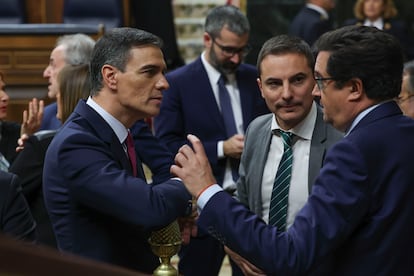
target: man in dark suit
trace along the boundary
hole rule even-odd
[[[33,218],[28,205],[22,193],[22,189],[17,176],[11,173],[5,172],[0,170],[0,231],[19,240],[35,241],[36,237],[35,232],[36,224]]]
[[[167,146],[175,154],[180,147],[187,143],[185,134],[192,133],[202,137],[211,166],[220,186],[231,193],[236,189],[237,168],[244,143],[244,133],[249,123],[257,116],[269,112],[256,84],[257,71],[252,65],[242,64],[243,57],[248,52],[249,24],[247,18],[237,7],[229,6],[219,6],[211,10],[207,16],[205,24],[204,42],[205,50],[199,58],[192,63],[166,74],[171,87],[165,93],[160,113],[154,120],[155,133]],[[183,247],[180,253],[179,271],[185,275],[218,275],[224,255],[224,250],[221,244],[204,232],[199,231],[199,235],[192,238],[190,244]],[[223,108],[219,81],[223,77],[228,80],[225,84],[230,100],[230,106]],[[224,119],[226,115],[231,115],[235,131],[230,133]]]
[[[183,179],[190,192],[197,197],[198,208],[202,209],[198,221],[198,226],[207,230],[230,248],[248,260],[268,275],[311,275],[323,268],[326,275],[412,275],[414,271],[414,220],[414,206],[411,200],[414,196],[414,172],[410,161],[414,155],[414,121],[403,115],[394,98],[400,93],[403,64],[402,49],[396,38],[375,28],[350,26],[324,34],[316,43],[315,77],[317,85],[313,91],[314,95],[320,96],[324,114],[324,120],[345,133],[345,137],[334,145],[327,153],[324,164],[313,186],[312,191],[304,207],[297,215],[293,224],[286,232],[282,232],[276,227],[270,227],[244,206],[227,195],[214,181],[200,140],[192,135],[188,136],[194,147],[194,151],[188,146],[184,146],[176,156],[177,165],[170,170]]]
[[[173,7],[172,1],[158,0],[147,1],[135,0],[130,0],[130,9],[134,22],[133,26],[153,33],[161,38],[164,42],[163,51],[167,65],[167,70],[172,70],[184,65],[184,61],[180,54],[175,30]]]
[[[335,0],[308,0],[306,4],[293,19],[289,27],[289,34],[297,36],[303,39],[311,46],[318,38],[322,34],[333,29],[333,21],[329,14],[329,13],[335,6]]]
[[[191,197],[178,179],[170,179],[162,183],[147,184],[140,158],[148,158],[152,150],[144,140],[141,147],[136,149],[138,154],[131,147],[132,139],[128,129],[137,121],[158,114],[162,98],[162,90],[169,88],[164,75],[166,66],[161,49],[162,44],[159,38],[147,32],[133,28],[115,28],[103,36],[96,44],[92,54],[91,69],[91,94],[87,101],[81,100],[62,128],[55,136],[46,153],[43,177],[45,203],[52,222],[59,249],[63,251],[130,268],[146,273],[152,273],[159,263],[158,258],[151,251],[148,241],[150,231],[169,224],[179,216],[184,216]],[[162,163],[169,163],[169,159]]]

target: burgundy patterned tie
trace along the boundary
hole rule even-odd
[[[134,145],[134,141],[130,131],[128,129],[128,133],[126,141],[127,149],[127,151],[132,168],[134,177],[135,176],[137,176],[137,161],[135,149]]]

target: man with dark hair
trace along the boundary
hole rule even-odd
[[[46,154],[43,175],[45,201],[56,236],[59,249],[63,251],[137,270],[146,273],[152,273],[159,263],[159,258],[152,253],[148,240],[151,230],[167,225],[180,216],[184,216],[191,198],[180,181],[176,179],[170,179],[162,183],[147,184],[145,175],[141,164],[143,157],[148,157],[154,149],[145,140],[135,152],[129,129],[138,121],[158,114],[162,98],[162,91],[169,87],[164,75],[166,66],[161,49],[162,44],[159,38],[152,34],[135,28],[114,28],[99,39],[93,50],[90,69],[91,79],[91,91],[89,99],[80,101],[72,114],[51,142]]]
[[[205,23],[205,31],[203,37],[205,50],[197,60],[165,75],[171,87],[164,94],[164,98],[159,115],[154,120],[155,133],[174,155],[182,145],[187,144],[186,133],[193,133],[202,138],[204,143],[211,166],[220,186],[230,193],[234,193],[238,176],[238,166],[244,145],[244,133],[251,120],[258,116],[269,112],[261,96],[256,83],[257,71],[254,66],[243,63],[243,59],[249,50],[248,44],[250,25],[245,15],[236,6],[226,5],[215,7],[209,11]],[[223,246],[204,231],[199,231],[197,236],[192,238],[190,244],[182,247],[180,254],[179,271],[186,276],[218,275],[224,256]]]
[[[403,115],[394,98],[400,93],[403,64],[402,48],[394,37],[375,28],[350,26],[326,33],[315,43],[316,62],[314,71],[316,83],[313,94],[320,97],[325,120],[341,131],[345,132],[345,137],[334,145],[327,153],[324,164],[305,205],[297,215],[291,227],[285,232],[269,226],[239,202],[230,197],[218,186],[211,172],[200,140],[193,135],[187,136],[195,149],[183,145],[175,159],[176,163],[170,170],[181,178],[189,190],[197,199],[197,206],[201,210],[197,225],[206,230],[230,248],[259,268],[267,275],[410,275],[414,273],[414,220],[414,206],[411,200],[414,196],[414,172],[410,161],[414,155],[414,121]]]

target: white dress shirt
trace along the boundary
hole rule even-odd
[[[226,75],[227,79],[226,87],[229,93],[230,98],[234,117],[238,134],[244,134],[243,122],[243,118],[241,105],[240,94],[235,77],[235,75]],[[213,93],[220,111],[221,107],[219,97],[218,81],[222,74],[214,68],[211,64],[209,64],[205,57],[206,52],[203,52],[201,56],[202,63],[206,70],[210,83]],[[232,173],[229,160],[226,165],[226,169],[224,177],[224,180],[222,185],[224,189],[229,188],[236,188],[235,182],[233,180]],[[224,154],[223,145],[223,141],[219,141],[217,145],[217,150],[218,158],[225,158]]]
[[[292,141],[293,162],[292,165],[291,180],[289,188],[288,206],[287,227],[292,224],[297,213],[304,205],[308,197],[308,181],[309,161],[311,141],[316,120],[317,112],[317,108],[315,103],[313,103],[311,110],[302,122],[290,130],[283,130],[291,132],[295,135]],[[275,178],[278,167],[284,151],[282,138],[276,135],[272,135],[271,143],[266,163],[264,169],[262,183],[262,217],[265,222],[268,223],[270,201]],[[280,129],[274,115],[270,131]]]

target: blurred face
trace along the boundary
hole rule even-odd
[[[3,79],[1,75],[0,76],[0,120],[4,120],[7,116],[7,106],[8,108],[9,97],[7,93],[5,92],[4,87],[5,89],[5,84]]]
[[[262,96],[265,100],[268,107],[276,116],[278,124],[282,129],[287,130],[291,129],[303,120],[310,111],[313,101],[312,91],[315,84],[313,77],[312,70],[309,66],[305,56],[293,53],[288,54],[274,55],[269,55],[264,58],[260,64],[261,72],[258,83]]]
[[[204,42],[206,50],[206,58],[209,63],[220,72],[226,74],[230,74],[235,72],[241,63],[248,50],[248,34],[245,34],[239,37],[237,34],[233,33],[226,28],[223,28],[221,31],[219,36],[215,38],[206,33],[204,35]]]
[[[322,50],[317,57],[315,65],[315,77],[318,81],[320,85],[315,85],[312,95],[320,97],[320,104],[323,106],[324,120],[332,125],[339,130],[345,132],[352,122],[353,116],[353,112],[350,110],[351,106],[347,105],[348,99],[348,95],[347,90],[350,90],[349,86],[345,86],[341,89],[337,89],[335,86],[335,80],[330,78],[326,71],[327,62],[330,56],[330,53]]]
[[[123,110],[134,115],[134,120],[141,119],[158,115],[162,99],[162,91],[168,89],[169,85],[164,75],[166,66],[162,52],[158,47],[152,46],[146,46],[144,47],[134,48],[130,51],[131,57],[127,64],[124,72],[116,70],[114,77],[116,82],[117,95],[117,99]]]
[[[329,12],[330,11],[335,8],[335,0],[322,0],[321,3],[322,7],[327,11]]]
[[[47,79],[48,79],[48,97],[52,99],[56,98],[56,96],[59,90],[59,86],[57,82],[57,77],[60,71],[65,65],[66,64],[64,55],[65,47],[61,45],[57,47],[51,52],[49,64],[45,69],[43,73],[43,77]]]
[[[405,72],[404,72],[402,85],[400,94],[399,95],[397,101],[404,115],[414,118],[414,94],[410,94],[408,90],[409,75]]]
[[[384,11],[384,1],[382,0],[365,0],[363,6],[363,10],[364,14],[370,21],[374,21],[381,17]]]

